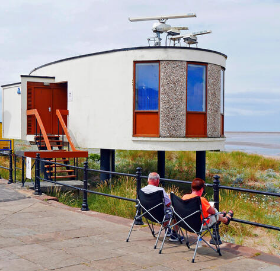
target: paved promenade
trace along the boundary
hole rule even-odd
[[[280,258],[276,256],[271,256],[255,250],[230,244],[223,244],[221,257],[207,247],[199,248],[195,264],[191,263],[193,249],[189,250],[185,245],[171,243],[167,241],[162,254],[158,255],[158,250],[153,249],[155,240],[148,231],[146,227],[136,226],[132,234],[130,242],[125,242],[132,221],[130,220],[98,213],[92,211],[83,212],[78,209],[65,206],[45,196],[34,196],[32,190],[20,189],[19,185],[12,184],[8,185],[6,180],[0,180],[0,270],[18,271],[49,270],[72,271],[105,270],[154,270],[159,271],[180,270],[251,270],[280,271]]]

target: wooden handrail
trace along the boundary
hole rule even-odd
[[[65,123],[63,119],[62,115],[68,115],[68,110],[64,110],[56,109],[56,114],[62,127],[64,132],[71,147],[72,151],[77,151],[71,139],[70,135],[68,131]]]
[[[52,150],[51,147],[46,131],[41,119],[41,118],[37,110],[37,109],[26,110],[27,115],[35,115],[36,118],[40,128],[45,142],[47,147],[47,150]]]

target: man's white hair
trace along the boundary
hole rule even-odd
[[[157,173],[152,172],[152,173],[149,174],[148,179],[153,180],[159,180],[160,179],[160,175]]]

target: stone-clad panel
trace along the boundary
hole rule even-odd
[[[160,64],[160,137],[172,137],[174,138],[185,137],[186,129],[186,61],[161,61]]]
[[[207,136],[210,137],[220,137],[220,127],[221,123],[220,120],[221,92],[221,67],[217,65],[212,64],[208,64],[208,84],[207,107]]]

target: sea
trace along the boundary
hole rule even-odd
[[[237,150],[242,151],[247,153],[263,155],[268,156],[274,156],[280,159],[280,132],[225,132],[226,139],[225,146],[225,151],[232,151]]]

